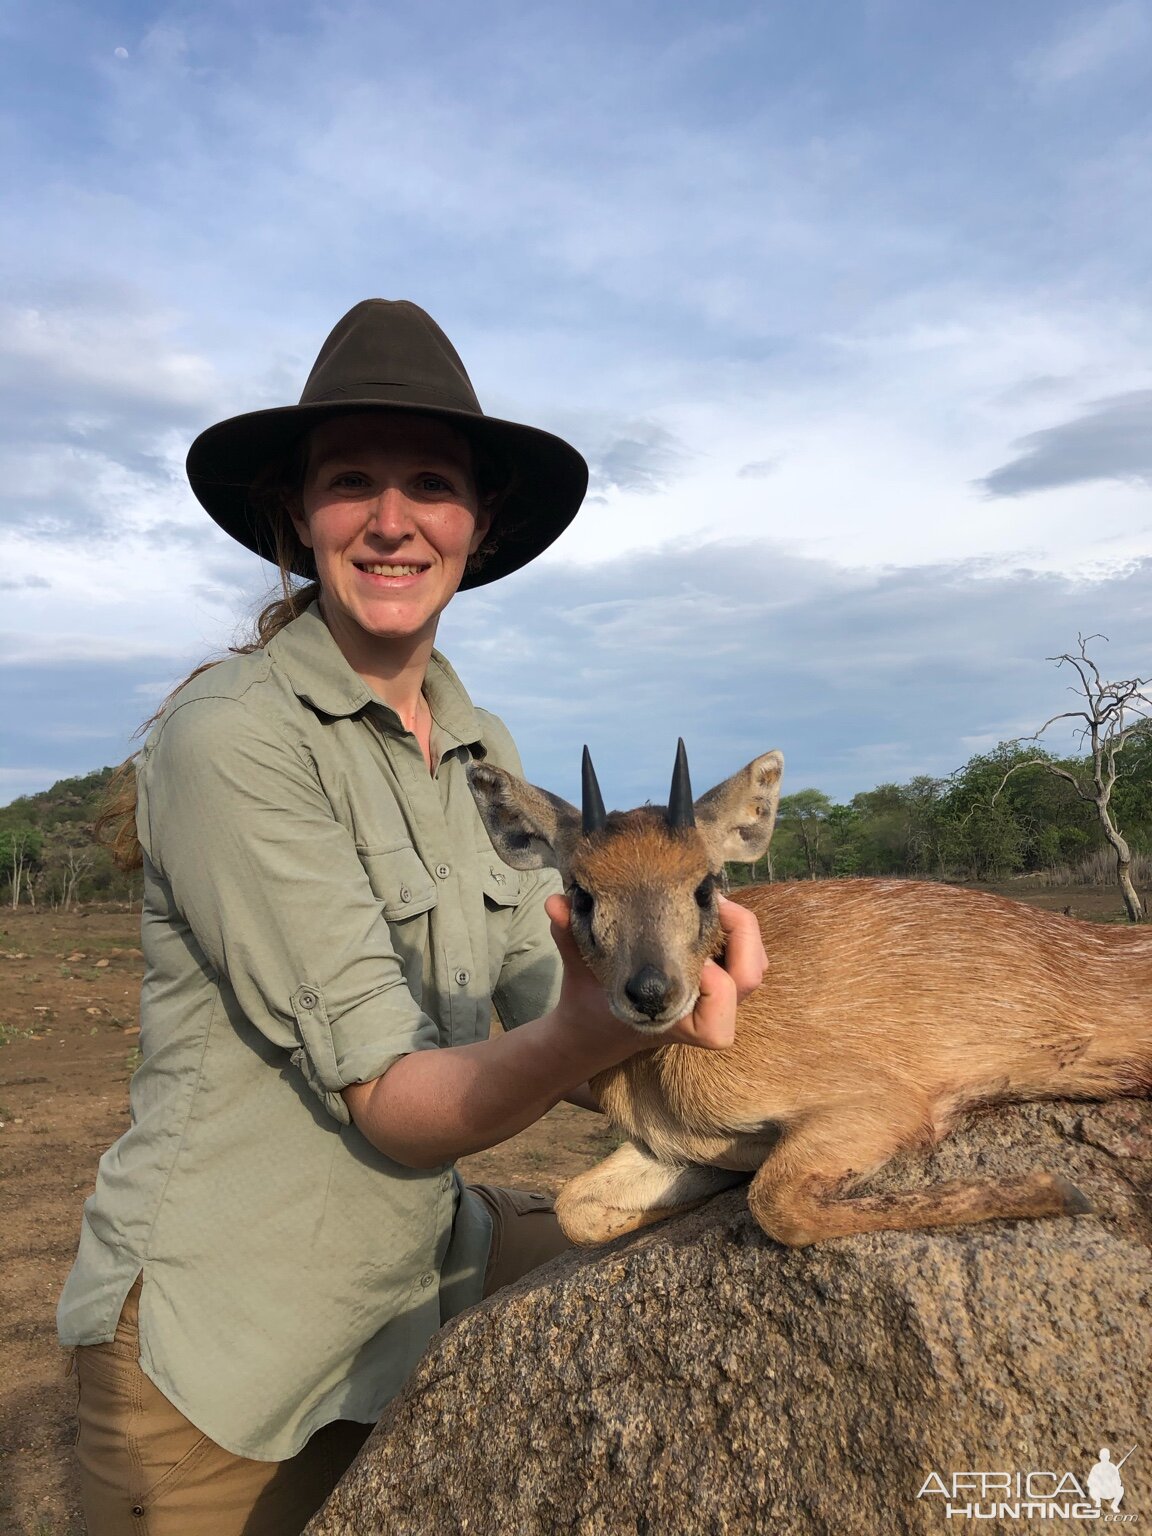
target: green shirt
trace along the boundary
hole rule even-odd
[[[110,1341],[126,1294],[141,1271],[141,1367],[193,1424],[229,1450],[252,1459],[284,1460],[332,1418],[374,1422],[443,1321],[480,1298],[490,1235],[488,1218],[450,1167],[410,1170],[376,1151],[352,1124],[340,1088],[377,1077],[405,1053],[486,1039],[493,1003],[508,1028],[554,1007],[561,970],[542,905],[555,877],[518,874],[496,856],[471,798],[464,768],[472,755],[520,772],[514,744],[498,719],[474,708],[448,663],[434,651],[426,682],[436,772],[430,775],[416,739],[348,666],[314,606],[259,651],[212,666],[179,691],[149,737],[138,764],[137,824],[145,855],[141,1064],[131,1084],[132,1126],[102,1158],[95,1193],[86,1203],[78,1256],[61,1298],[57,1322],[65,1346]]]

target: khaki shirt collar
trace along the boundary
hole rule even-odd
[[[312,604],[268,643],[267,652],[274,664],[282,669],[297,696],[316,711],[333,718],[349,717],[367,709],[373,712],[384,727],[405,735],[405,730],[397,713],[374,693],[348,663],[321,617],[318,603]],[[477,758],[485,755],[482,721],[459,679],[444,655],[433,649],[423,689],[434,723],[432,746],[438,758],[457,747],[467,746]]]

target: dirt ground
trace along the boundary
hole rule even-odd
[[[54,1337],[54,1308],[77,1242],[81,1207],[92,1186],[98,1157],[128,1125],[127,1086],[138,1057],[136,1012],[142,968],[137,915],[124,912],[29,913],[0,910],[0,1242],[2,1375],[0,1379],[0,1536],[82,1536],[71,1455],[75,1390]],[[616,1144],[598,1116],[561,1105],[543,1120],[504,1145],[461,1162],[465,1178],[553,1192],[570,1176]],[[1002,890],[1055,911],[1071,905],[1074,916],[1115,921],[1123,915],[1114,889],[1029,889],[1018,883]]]

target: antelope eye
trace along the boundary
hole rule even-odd
[[[703,909],[708,909],[711,905],[716,883],[715,877],[710,874],[697,886],[694,894],[697,904]]]
[[[569,894],[573,913],[582,918],[590,918],[594,905],[594,898],[581,886],[574,884],[570,889]]]

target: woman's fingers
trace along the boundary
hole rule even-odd
[[[726,1049],[733,1044],[735,1037],[735,1023],[738,992],[734,980],[727,970],[712,960],[707,960],[702,967],[700,977],[700,994],[691,1017],[694,1030],[693,1044],[711,1049]]]
[[[561,895],[550,895],[545,902],[545,911],[550,920],[552,936],[559,952],[566,972],[578,968],[582,971],[587,969],[571,931],[571,909],[569,900]]]
[[[767,963],[760,926],[753,912],[737,903],[721,897],[719,901],[719,917],[726,941],[723,967],[734,982],[741,1001],[760,985]]]
[[[571,905],[565,896],[553,895],[545,900],[545,911],[550,920],[552,936],[560,956],[564,972],[561,1003],[578,1024],[593,1014],[612,1019],[603,989],[589,969],[577,946],[571,931]]]

